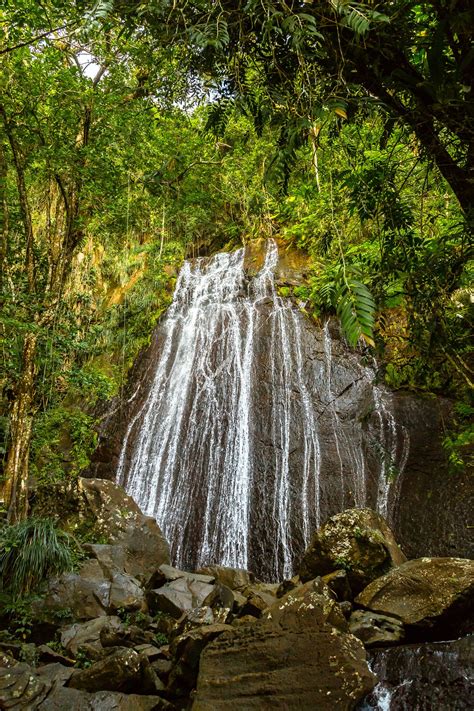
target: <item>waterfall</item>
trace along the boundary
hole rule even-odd
[[[351,505],[367,506],[367,434],[357,418],[339,415],[338,408],[346,397],[355,397],[374,377],[374,371],[353,361],[352,370],[342,370],[348,384],[338,389],[333,384],[334,359],[329,325],[324,326],[322,352],[317,352],[313,328],[291,300],[278,296],[274,274],[278,264],[278,245],[270,239],[262,269],[252,279],[245,274],[245,249],[185,262],[177,281],[173,302],[159,328],[160,344],[147,394],[129,421],[119,460],[117,478],[146,514],[155,516],[170,544],[175,565],[194,568],[211,562],[254,570],[266,580],[292,576],[294,565],[323,517]],[[396,458],[398,428],[382,393],[374,397],[375,431]],[[378,472],[380,508],[387,507],[388,495],[380,482],[386,475],[383,457]]]

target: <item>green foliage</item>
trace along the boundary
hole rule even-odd
[[[57,529],[55,523],[50,519],[39,519],[31,518],[17,524],[3,527],[0,531],[0,571],[2,591],[11,595],[14,601],[37,589],[48,577],[72,570],[74,566],[76,546],[72,538],[67,534]]]
[[[359,339],[362,338],[370,345],[374,345],[373,335],[375,304],[372,295],[364,284],[352,278],[336,283],[335,294],[335,299],[337,306],[337,312],[341,320],[341,325],[344,333],[350,345],[355,346]]]
[[[38,484],[55,483],[77,477],[80,472],[88,466],[90,456],[97,444],[97,435],[94,428],[95,419],[77,406],[67,408],[61,405],[47,410],[38,417],[35,423],[31,449],[31,469],[37,480]]]
[[[443,445],[447,453],[448,457],[449,466],[452,473],[458,473],[464,471],[468,465],[472,465],[474,458],[473,452],[474,446],[474,408],[470,402],[460,401],[456,403],[454,408],[455,416],[450,428],[443,441]]]
[[[185,256],[237,246],[253,238],[276,236],[309,255],[312,269],[308,285],[280,288],[280,295],[299,299],[307,312],[337,314],[350,346],[362,341],[375,348],[390,386],[434,390],[461,397],[471,383],[472,275],[469,222],[472,127],[472,52],[466,51],[465,38],[472,10],[445,12],[442,4],[327,2],[292,4],[251,0],[244,5],[139,2],[24,0],[0,9],[0,80],[2,89],[0,131],[0,463],[4,462],[10,443],[9,415],[21,375],[24,336],[32,331],[37,337],[31,410],[34,417],[30,464],[35,480],[44,488],[53,482],[73,480],[88,463],[96,442],[94,413],[103,402],[119,394],[131,367],[171,300],[177,272]],[[465,456],[466,425],[446,435],[454,469]],[[28,248],[23,202],[17,188],[23,177],[33,234],[33,249]],[[32,255],[34,285],[29,284],[25,266]]]
[[[87,669],[93,664],[94,660],[90,656],[86,650],[79,648],[76,653],[75,658],[75,662],[74,667],[81,669]]]
[[[2,591],[0,594],[0,602],[2,613],[7,619],[7,634],[14,639],[19,639],[24,640],[29,638],[34,624],[33,616],[31,606],[34,601],[38,599],[37,595],[31,594],[18,597]]]
[[[356,278],[357,273],[348,273],[344,264],[336,267],[332,272],[326,271],[319,278],[315,278],[312,283],[312,296],[313,302],[317,307],[334,308],[339,316],[343,332],[349,344],[354,347],[361,338],[369,345],[374,345],[374,324],[375,302],[368,288]]]
[[[169,640],[166,634],[159,632],[155,634],[155,640],[158,647],[160,647],[168,644]]]

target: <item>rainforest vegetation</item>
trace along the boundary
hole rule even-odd
[[[456,419],[446,431],[446,445],[453,467],[462,467],[473,433],[468,427],[473,376],[469,342],[472,319],[472,227],[474,215],[474,55],[471,43],[474,11],[468,0],[372,2],[247,0],[243,2],[95,0],[4,0],[0,13],[0,466],[3,513],[12,524],[28,515],[28,495],[44,486],[76,477],[87,465],[97,439],[95,424],[102,404],[120,392],[135,357],[149,341],[155,324],[170,302],[178,269],[185,257],[235,246],[274,235],[289,249],[303,250],[312,260],[309,280],[283,295],[296,298],[315,320],[325,313],[337,313],[350,346],[371,348],[380,361],[380,376],[389,386],[443,394],[455,400]]]

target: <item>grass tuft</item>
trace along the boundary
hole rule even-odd
[[[31,518],[14,525],[4,527],[0,529],[0,589],[16,599],[29,593],[36,588],[49,577],[72,570],[76,559],[76,546],[72,537],[57,528],[55,523],[52,519],[44,518]]]

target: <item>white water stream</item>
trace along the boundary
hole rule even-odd
[[[295,556],[301,552],[326,511],[322,511],[321,465],[327,443],[320,433],[321,412],[330,420],[337,461],[333,465],[339,472],[332,486],[338,488],[338,507],[367,505],[367,449],[361,424],[342,425],[337,407],[337,394],[332,391],[332,342],[327,323],[324,329],[322,358],[318,363],[320,383],[310,380],[305,369],[308,354],[303,350],[305,320],[292,302],[277,295],[274,274],[278,259],[277,243],[269,241],[263,269],[251,280],[244,271],[244,249],[186,262],[179,276],[172,304],[161,326],[162,344],[147,397],[128,425],[116,476],[146,514],[155,516],[171,546],[175,565],[203,565],[210,562],[245,568],[255,566],[270,544],[277,553],[265,575],[278,579],[292,575]],[[400,470],[406,461],[407,449],[403,443],[401,456],[397,428],[386,392],[374,387],[373,402],[381,438],[380,447]],[[381,458],[376,506],[387,515],[391,485],[387,478],[387,457]],[[360,380],[373,381],[373,370],[360,366]],[[266,413],[256,393],[266,392]],[[296,471],[294,455],[297,450],[299,464]]]

